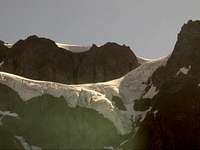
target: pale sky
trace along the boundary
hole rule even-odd
[[[34,34],[52,39],[57,42],[62,42],[71,44],[86,45],[90,45],[93,43],[100,45],[109,42],[116,42],[120,44],[125,44],[130,46],[137,55],[149,58],[155,58],[167,55],[172,51],[176,40],[177,34],[180,30],[181,26],[190,19],[195,20],[200,20],[200,0],[0,0],[0,39],[7,42],[13,43],[20,39],[23,39],[30,35]]]

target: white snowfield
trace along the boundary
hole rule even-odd
[[[90,46],[85,46],[75,45],[60,43],[56,43],[57,46],[64,49],[68,50],[74,53],[78,53],[87,51],[92,47]]]
[[[133,110],[134,100],[141,98],[142,96],[151,98],[158,93],[155,86],[151,85],[152,87],[145,94],[145,89],[147,85],[146,82],[155,70],[160,66],[165,65],[168,57],[157,60],[151,61],[142,65],[121,78],[107,82],[88,84],[72,85],[68,85],[51,82],[44,81],[40,81],[32,80],[8,73],[0,72],[0,83],[6,85],[16,91],[23,100],[26,101],[30,100],[32,98],[48,94],[58,98],[63,96],[69,107],[74,107],[79,106],[95,110],[111,121],[118,130],[121,135],[129,133],[132,129],[132,120],[137,116],[146,114],[146,112],[137,112]],[[116,107],[112,101],[112,96],[117,96],[121,98],[123,102],[127,109],[127,111],[120,110]]]

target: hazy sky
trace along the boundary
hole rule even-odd
[[[197,20],[195,19],[200,19],[200,0],[0,0],[0,39],[6,42],[15,42],[20,39],[23,39],[32,34],[48,37],[57,42],[63,42],[72,44],[89,45],[93,43],[100,45],[110,41],[128,45],[132,48],[137,55],[143,56],[149,58],[154,58],[169,54],[173,48],[176,40],[177,32],[179,32],[182,25],[190,19]]]

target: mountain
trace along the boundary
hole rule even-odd
[[[125,75],[117,79],[105,82],[70,85],[47,81],[34,80],[8,73],[0,72],[0,140],[0,148],[9,147],[15,149],[92,149],[97,149],[148,150],[168,150],[191,149],[200,149],[200,119],[200,82],[199,75],[200,71],[199,67],[200,63],[200,21],[190,21],[183,26],[178,36],[177,42],[172,53],[168,56],[155,60],[149,60],[137,57],[142,64]],[[112,43],[108,43],[103,46],[99,47],[101,52],[109,47],[118,46]],[[88,52],[97,48],[94,44]],[[50,47],[57,46],[53,41]]]
[[[49,39],[44,38],[40,38],[36,36],[31,36],[26,39],[19,41],[12,46],[7,44],[9,48],[6,49],[7,53],[5,55],[5,46],[0,47],[0,51],[1,61],[5,63],[1,67],[1,71],[7,72],[29,78],[38,80],[51,81],[68,84],[89,83],[93,83],[98,82],[107,81],[121,77],[133,69],[140,65],[139,64],[135,55],[130,48],[125,45],[121,46],[115,43],[107,43],[104,45],[99,47],[95,45],[91,47],[84,47],[69,45],[65,45],[57,44],[53,41]],[[62,48],[70,48],[68,50]]]

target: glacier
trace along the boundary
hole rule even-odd
[[[35,97],[41,96],[45,94],[48,94],[58,98],[63,96],[69,107],[74,108],[78,106],[87,108],[95,110],[101,114],[106,118],[112,122],[120,134],[123,135],[130,133],[132,130],[132,121],[139,115],[143,116],[148,112],[138,112],[133,109],[134,100],[138,99],[144,96],[146,99],[147,97],[152,98],[159,91],[155,91],[155,87],[150,88],[150,90],[145,93],[145,89],[148,85],[146,83],[148,79],[158,67],[165,65],[169,57],[165,57],[157,60],[148,60],[148,62],[143,64],[123,77],[118,79],[106,82],[86,84],[73,85],[69,85],[52,82],[31,80],[26,78],[4,72],[0,72],[0,83],[5,85],[16,91],[23,100],[27,101]],[[114,96],[118,97],[121,99],[127,110],[121,110],[117,108],[112,100]]]

